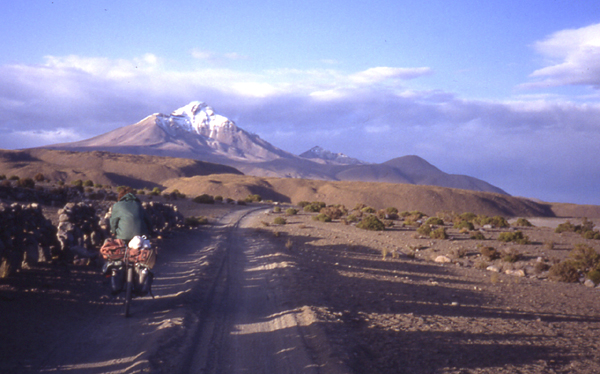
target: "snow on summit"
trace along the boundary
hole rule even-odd
[[[213,109],[203,102],[197,101],[193,101],[187,105],[175,110],[169,115],[157,115],[157,124],[170,133],[170,129],[180,129],[197,134],[206,136],[210,138],[217,138],[220,131],[222,130],[235,128],[235,124],[227,118],[221,115],[215,113]]]

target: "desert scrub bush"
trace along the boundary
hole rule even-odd
[[[363,208],[367,207],[367,205],[362,203],[357,203],[354,208],[353,210],[358,211],[362,210]]]
[[[444,227],[440,227],[434,230],[430,233],[430,237],[434,239],[448,239],[448,235],[445,228]]]
[[[223,196],[219,195],[215,196],[214,197],[215,202],[223,202],[224,199]]]
[[[82,185],[85,187],[93,187],[94,185],[93,181],[91,180],[87,180],[83,181]]]
[[[262,197],[260,195],[256,194],[250,194],[243,200],[246,201],[248,203],[256,202],[260,202],[262,201]]]
[[[403,221],[403,224],[406,226],[420,227],[419,223],[414,220],[408,218]]]
[[[503,232],[499,234],[498,239],[499,241],[506,242],[514,242],[520,244],[529,244],[529,238],[520,231],[516,231],[514,232]]]
[[[18,187],[27,188],[33,189],[35,186],[35,181],[31,178],[20,178],[16,183],[16,184]]]
[[[549,268],[548,278],[555,281],[566,282],[579,282],[579,274],[578,270],[573,261],[567,260],[568,261],[563,261],[553,265]]]
[[[72,187],[73,186],[78,187],[82,187],[83,185],[83,181],[80,179],[78,179],[71,182]]]
[[[325,215],[331,218],[332,220],[341,218],[344,214],[344,213],[340,208],[333,206],[329,206],[331,207],[321,208],[320,213]]]
[[[440,226],[444,225],[444,221],[440,218],[436,217],[431,217],[427,219],[425,223],[427,225],[435,225]]]
[[[474,227],[473,223],[470,222],[465,220],[458,220],[460,221],[455,221],[453,227],[460,230],[462,229],[466,229],[470,231],[474,231]]]
[[[213,196],[207,194],[203,194],[198,196],[192,199],[193,202],[201,204],[214,204],[215,200],[214,200]]]
[[[287,221],[285,218],[281,217],[276,217],[273,222],[274,224],[279,225],[284,225],[288,222]]]
[[[595,249],[587,245],[583,244],[577,244],[571,251],[569,254],[569,257],[572,261],[574,265],[577,269],[582,271],[586,271],[597,268],[600,264],[600,254],[597,253]]]
[[[502,260],[505,262],[514,263],[518,261],[521,257],[521,255],[516,249],[512,248],[509,249],[503,252],[502,256]]]
[[[367,213],[372,214],[376,213],[376,210],[373,208],[369,206],[363,208],[360,210],[364,213]]]
[[[7,178],[5,174],[0,174],[0,181],[8,179]]]
[[[275,213],[279,213],[281,212],[281,208],[280,206],[276,206],[273,208],[273,212]]]
[[[553,250],[555,248],[555,244],[554,241],[550,240],[545,240],[543,244],[543,248],[547,250]]]
[[[346,219],[347,222],[350,223],[354,223],[359,221],[359,219],[356,215],[352,214],[350,214]]]
[[[319,214],[313,217],[312,219],[317,221],[326,222],[332,222],[332,221],[331,217],[327,216],[326,214],[320,213]]]
[[[590,270],[586,275],[587,278],[589,279],[596,285],[600,283],[600,270]]]
[[[154,187],[150,193],[150,195],[155,196],[159,196],[161,193],[161,191],[159,187]]]
[[[473,219],[473,223],[480,225],[478,226],[491,225],[498,228],[503,228],[510,227],[510,226],[508,222],[504,217],[500,216],[489,217],[484,215],[480,215]]]
[[[316,213],[320,212],[321,210],[322,209],[326,207],[326,204],[324,202],[314,201],[316,202],[308,203],[310,204],[304,206],[303,209],[305,212],[309,212]]]
[[[473,222],[477,217],[477,215],[475,213],[469,212],[465,212],[455,217],[455,220]]]
[[[555,233],[571,232],[575,232],[576,226],[572,224],[568,219],[566,222],[559,224],[555,230]]]
[[[374,215],[370,215],[366,216],[358,223],[356,227],[367,230],[376,231],[382,231],[385,229],[385,225]]]
[[[432,231],[431,226],[424,224],[417,228],[417,233],[423,236],[430,236],[430,235]]]
[[[199,217],[190,216],[192,217],[186,217],[184,220],[184,224],[190,227],[195,227],[208,224],[208,219],[205,217],[197,216]]]
[[[285,214],[289,216],[296,215],[298,212],[298,210],[294,208],[288,208],[287,210],[286,208]]]
[[[34,177],[33,179],[37,182],[43,182],[45,179],[44,175],[41,173],[37,173]]]
[[[497,250],[493,247],[484,246],[480,248],[480,254],[488,261],[492,261],[498,258],[499,258],[499,254]]]
[[[483,233],[479,231],[473,231],[472,233],[471,231],[470,239],[475,240],[486,240],[486,239]]]
[[[9,177],[9,180],[14,181],[16,181],[20,179],[20,177],[16,175],[13,175]]]
[[[303,208],[308,205],[310,205],[310,202],[306,201],[299,201],[297,205],[302,208]]]
[[[542,261],[539,261],[535,263],[534,267],[534,271],[536,274],[540,274],[541,273],[549,270],[550,266],[546,263]]]
[[[532,225],[531,222],[524,218],[518,218],[516,222],[512,225],[519,227],[533,227],[533,223]]]

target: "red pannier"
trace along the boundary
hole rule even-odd
[[[101,254],[104,259],[114,261],[123,259],[126,250],[127,244],[122,239],[107,238],[104,243],[100,250]]]

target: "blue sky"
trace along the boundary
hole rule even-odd
[[[50,1],[0,2],[0,33],[2,40],[0,58],[0,148],[16,149],[88,138],[137,121],[155,112],[168,113],[194,100],[203,101],[228,118],[280,148],[298,154],[316,145],[370,162],[382,162],[405,155],[417,154],[446,172],[469,175],[488,181],[512,194],[549,201],[600,205],[600,10],[597,1],[259,1]]]

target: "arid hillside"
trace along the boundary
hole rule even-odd
[[[78,152],[56,150],[33,149],[18,151],[0,150],[0,175],[7,177],[32,178],[41,173],[48,182],[64,182],[68,184],[76,180],[91,180],[96,184],[113,186],[126,185],[136,188],[159,188],[168,193],[176,190],[190,197],[206,194],[239,200],[251,195],[260,195],[262,199],[280,202],[297,203],[301,201],[323,201],[329,204],[342,204],[350,208],[360,203],[381,209],[393,206],[402,211],[418,210],[431,215],[443,211],[466,212],[489,215],[536,217],[600,217],[600,206],[546,203],[501,194],[443,187],[397,183],[346,181],[328,181],[293,178],[262,177],[246,176],[232,167],[189,159],[157,156],[116,154],[102,151]]]
[[[135,188],[150,187],[161,187],[164,181],[175,178],[224,173],[233,174],[242,174],[237,170],[231,167],[194,160],[177,158],[140,155],[126,155],[99,151],[85,152],[77,152],[57,150],[32,149],[23,151],[0,150],[0,174],[4,174],[8,178],[13,175],[23,178],[32,178],[40,172],[48,181],[59,181],[68,182],[76,180],[91,180],[95,183],[105,185],[128,185]]]
[[[242,199],[251,194],[258,194],[264,199],[283,202],[297,203],[301,201],[323,201],[329,204],[342,204],[350,208],[360,203],[381,209],[393,206],[402,211],[418,210],[431,215],[441,211],[471,212],[493,216],[498,215],[513,217],[552,217],[556,216],[567,217],[600,217],[600,206],[583,206],[572,204],[560,204],[542,203],[523,198],[519,198],[498,194],[431,186],[419,186],[408,184],[365,182],[340,182],[278,178],[264,178],[222,174],[223,175],[200,176],[176,179],[165,182],[168,192],[175,190],[190,196],[196,196],[202,194],[219,195],[225,198]]]

